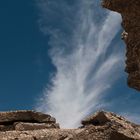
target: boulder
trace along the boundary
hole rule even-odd
[[[55,118],[54,118],[47,114],[44,114],[40,112],[30,111],[26,110],[22,110],[20,111],[16,111],[4,112],[0,112],[0,124],[4,124],[8,123],[9,125],[9,123],[18,122],[31,122],[46,123],[54,123],[56,122]]]
[[[98,112],[95,114],[84,119],[83,119],[81,123],[84,125],[90,125],[88,124],[97,125],[101,125],[105,124],[105,123],[110,121],[111,120],[107,117],[105,112],[103,111],[99,111],[101,112]]]

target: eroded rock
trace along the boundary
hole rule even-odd
[[[8,112],[2,113],[2,119],[0,118],[2,120],[3,125],[0,125],[0,140],[140,140],[140,126],[135,124],[128,121],[124,118],[120,116],[113,113],[102,111],[100,111],[88,117],[82,121],[83,127],[75,129],[59,129],[59,125],[51,121],[50,120],[51,123],[46,122],[46,118],[43,123],[28,114],[29,112],[33,112],[30,114],[38,114],[38,112],[30,111],[15,111],[13,112]],[[17,112],[22,114],[24,118],[24,120],[21,116],[16,119],[12,116],[17,116]],[[43,122],[45,117],[46,116],[51,116],[46,114],[39,113],[43,118]],[[9,114],[12,114],[11,119],[9,115]],[[4,120],[5,118],[6,122],[5,124]],[[8,115],[6,118],[6,114]],[[41,116],[41,120],[42,122],[42,118]],[[20,121],[23,120],[23,122]],[[10,121],[7,120],[9,119]]]
[[[120,133],[116,131],[112,131],[110,135],[110,139],[113,140],[134,140],[134,138],[128,136],[123,134],[124,133]]]
[[[123,38],[126,44],[126,51],[127,49],[126,56],[126,68],[125,70],[128,74],[128,85],[133,88],[140,91],[140,9],[140,0],[103,0],[102,4],[103,6],[104,7],[109,9],[120,13],[122,17],[122,26],[125,30],[125,31],[122,38]]]
[[[84,121],[83,119],[81,123],[84,125],[90,125],[91,124],[96,126],[105,124],[105,123],[110,121],[108,117],[107,117],[105,112],[103,111],[99,111],[101,112],[98,112],[95,114],[84,119]]]
[[[0,124],[4,124],[9,123],[16,122],[20,121],[18,122],[32,122],[47,123],[54,123],[56,122],[55,118],[51,117],[50,115],[41,113],[41,112],[30,111],[22,110],[24,111],[20,110],[22,111],[18,111],[4,112],[0,112]]]
[[[60,128],[59,125],[60,124],[52,123],[31,123],[19,122],[15,122],[14,125],[15,130],[20,131],[32,130],[45,129]]]
[[[21,110],[21,111],[2,112],[0,112],[0,131],[10,131],[14,130],[21,131],[31,130],[44,129],[59,128],[59,124],[57,124],[55,118],[54,118],[47,114],[44,114],[40,112]]]

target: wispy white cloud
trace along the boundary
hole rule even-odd
[[[67,0],[39,0],[38,4],[41,11],[40,14],[40,21],[39,21],[41,30],[43,33],[51,35],[50,44],[52,47],[51,56],[53,63],[57,70],[56,74],[52,79],[52,85],[48,88],[46,88],[39,103],[38,102],[37,109],[39,110],[53,115],[63,127],[75,127],[79,125],[79,121],[88,114],[89,114],[91,110],[93,111],[100,107],[104,106],[104,103],[101,104],[101,97],[108,89],[112,87],[113,83],[120,77],[119,70],[121,66],[123,56],[121,51],[115,51],[115,48],[110,49],[110,45],[120,29],[120,25],[121,19],[120,15],[116,13],[104,11],[99,5],[100,4],[98,0],[76,0],[75,2],[71,1],[69,4]],[[109,50],[112,50],[109,54]]]

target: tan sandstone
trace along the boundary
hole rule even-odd
[[[48,119],[52,121],[48,121],[47,118],[54,118],[49,115],[38,112],[32,111],[15,111],[11,112],[4,112],[0,113],[0,115],[3,118],[0,117],[0,119],[3,124],[0,125],[0,140],[140,140],[140,126],[135,124],[128,121],[124,118],[120,116],[110,112],[100,111],[86,118],[81,121],[82,125],[81,127],[74,129],[65,129],[59,128],[59,124],[56,123],[50,119]],[[38,116],[43,116],[43,120],[46,122],[42,121],[42,117],[37,117]],[[17,114],[21,114],[22,112],[22,116],[18,116]],[[14,116],[18,117],[17,120],[13,117]],[[11,118],[9,114],[13,114],[11,116]],[[31,116],[28,113],[30,112]],[[36,116],[35,118],[34,116],[35,114]],[[35,119],[36,117],[39,119]],[[4,122],[4,118],[6,118],[5,120]]]

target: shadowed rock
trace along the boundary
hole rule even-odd
[[[81,121],[83,122],[80,122],[84,125],[88,125],[92,124],[96,126],[97,125],[101,125],[105,124],[105,123],[110,121],[107,117],[105,113],[106,112],[101,111],[99,112],[98,112],[94,115],[88,117]]]
[[[2,112],[0,118],[2,124],[0,126],[0,140],[140,140],[140,129],[139,125],[136,125],[130,122],[129,122],[124,118],[113,113],[102,111],[100,111],[82,120],[83,127],[75,129],[59,129],[59,125],[50,119],[51,118],[55,119],[49,115],[32,111],[16,111],[12,112]]]
[[[0,124],[9,123],[16,122],[20,121],[18,122],[32,122],[45,123],[43,122],[48,123],[46,122],[50,123],[54,123],[56,122],[55,118],[51,117],[50,115],[41,113],[42,112],[28,111],[24,110],[22,111],[18,111],[4,112],[0,112]]]
[[[126,68],[125,70],[128,74],[128,85],[131,87],[140,91],[140,0],[103,0],[102,5],[104,7],[109,9],[120,13],[122,17],[122,26],[125,30],[122,35],[122,37],[124,40],[126,44],[126,51],[127,49],[126,56]]]
[[[38,129],[53,128],[59,128],[59,124],[56,124],[56,122],[55,118],[51,117],[50,115],[41,113],[42,112],[28,111],[24,110],[22,111],[18,111],[4,112],[0,112],[0,131],[4,131],[19,130],[34,130]]]

